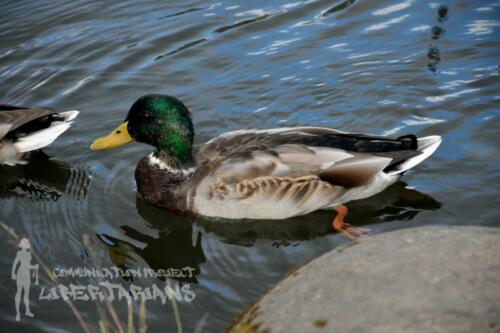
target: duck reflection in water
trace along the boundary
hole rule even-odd
[[[134,253],[146,261],[150,268],[156,271],[163,270],[173,273],[171,278],[182,282],[198,283],[196,277],[200,272],[200,265],[206,261],[202,247],[202,232],[197,233],[193,242],[193,225],[187,218],[169,213],[148,203],[141,198],[137,196],[136,206],[139,214],[146,220],[150,227],[158,231],[157,237],[145,234],[127,225],[120,226],[123,231],[124,239],[120,239],[106,234],[99,234],[98,237],[106,244],[112,263],[121,269],[134,268],[138,264],[134,257]],[[137,242],[127,241],[126,237]],[[158,277],[163,280],[163,277]]]
[[[14,167],[4,166],[0,165],[0,198],[23,197],[39,201],[44,200],[56,201],[63,196],[64,193],[68,193],[76,199],[81,199],[85,198],[91,181],[88,172],[79,168],[74,168],[67,164],[59,161],[51,160],[43,151],[35,151],[30,153],[27,159],[27,164]]]

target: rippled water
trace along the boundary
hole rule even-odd
[[[136,197],[133,173],[137,160],[152,149],[137,143],[105,154],[88,151],[90,140],[114,128],[123,119],[131,103],[142,94],[157,92],[178,96],[194,114],[197,143],[223,132],[240,128],[315,125],[327,126],[349,131],[391,135],[412,134],[441,134],[445,140],[435,155],[380,195],[350,204],[350,223],[370,226],[375,233],[423,225],[448,224],[499,225],[499,99],[500,1],[449,1],[445,3],[421,1],[267,1],[260,5],[253,1],[229,2],[181,1],[177,2],[23,1],[2,2],[0,25],[0,86],[2,103],[52,106],[61,110],[77,108],[82,112],[74,126],[49,148],[33,155],[30,165],[16,168],[0,168],[0,220],[20,235],[26,235],[49,267],[103,266],[167,268],[194,267],[197,275],[189,281],[196,294],[194,302],[178,304],[185,331],[190,333],[204,317],[211,333],[219,331],[246,305],[276,283],[286,271],[346,242],[329,228],[334,213],[324,211],[280,222],[268,221],[240,224],[223,224],[176,216],[151,206]],[[14,283],[9,273],[16,250],[3,228],[0,234],[2,254],[0,326],[12,331],[76,331],[75,317],[63,301],[31,301],[35,318],[14,322]],[[170,303],[147,302],[147,323],[150,331],[174,331],[176,326]],[[91,327],[98,329],[99,314],[94,302],[75,303]],[[124,302],[114,304],[122,321],[126,322],[127,308]]]

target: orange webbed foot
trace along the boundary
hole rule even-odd
[[[344,222],[344,218],[348,212],[347,206],[343,205],[334,208],[337,214],[332,223],[333,230],[334,229],[344,237],[350,240],[358,240],[368,233],[370,229],[362,227],[355,227],[349,224]]]

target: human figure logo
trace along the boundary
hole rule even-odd
[[[29,240],[26,238],[22,238],[18,246],[21,248],[17,253],[12,268],[12,279],[16,281],[17,285],[17,289],[15,297],[16,321],[20,321],[20,307],[22,293],[24,295],[25,315],[29,317],[34,317],[34,314],[30,311],[29,302],[29,296],[32,274],[35,278],[35,285],[38,285],[38,270],[39,264],[31,265],[31,254],[30,250],[31,246]]]

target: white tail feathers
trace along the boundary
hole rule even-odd
[[[53,141],[70,127],[73,119],[77,116],[79,112],[75,110],[69,111],[58,113],[58,115],[64,117],[64,121],[54,121],[49,127],[29,134],[25,136],[18,139],[14,144],[19,153],[22,153],[39,149],[44,147],[52,143]]]
[[[79,113],[79,111],[75,110],[71,110],[67,111],[58,113],[59,116],[63,116],[65,118],[65,122],[67,122],[71,121],[77,117]]]
[[[442,137],[435,135],[421,138],[417,138],[417,150],[420,154],[416,156],[410,158],[398,165],[395,170],[388,172],[389,175],[393,175],[401,173],[406,171],[412,168],[420,163],[432,155],[442,142]]]

